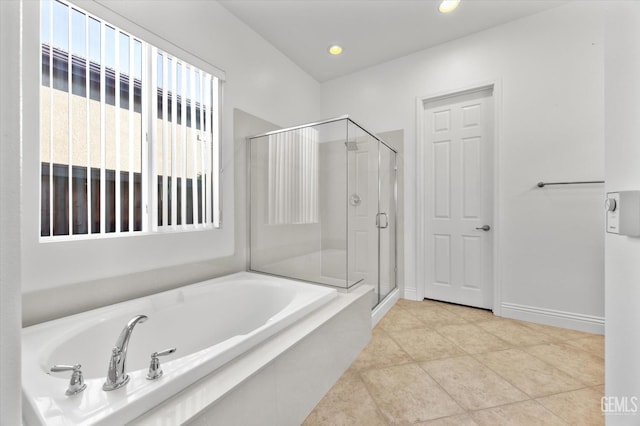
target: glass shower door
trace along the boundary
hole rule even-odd
[[[345,143],[347,154],[347,186],[348,260],[348,275],[351,282],[361,282],[374,286],[376,293],[374,297],[374,306],[379,298],[378,289],[378,234],[375,224],[378,211],[378,169],[379,153],[378,140],[353,123],[349,121],[347,129],[347,138]]]
[[[363,282],[374,287],[372,308],[376,306],[396,288],[396,153],[378,139],[349,121],[346,142],[347,160],[348,250],[348,276],[352,282]]]
[[[397,269],[396,244],[396,153],[379,141],[379,186],[378,213],[376,223],[378,230],[379,249],[378,254],[379,279],[378,286],[378,303],[384,299],[396,286]]]

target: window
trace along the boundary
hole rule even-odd
[[[167,53],[76,7],[58,0],[42,0],[41,15],[40,164],[40,237],[47,238],[66,236],[99,236],[170,230],[206,229],[219,226],[219,79],[211,74]]]

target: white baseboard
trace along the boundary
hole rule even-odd
[[[535,307],[509,303],[501,303],[501,316],[503,317],[538,323],[582,331],[591,333],[604,334],[604,329],[605,319],[601,317],[587,315],[561,311]]]
[[[404,299],[413,300],[415,301],[420,300],[418,297],[416,288],[409,288],[405,287],[404,292]]]
[[[399,299],[399,290],[396,288],[372,311],[372,329],[380,320],[391,308]]]

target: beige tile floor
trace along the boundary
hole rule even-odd
[[[520,426],[535,425],[604,425],[599,403],[604,391],[604,336],[496,317],[487,311],[432,301],[414,302],[401,299],[374,328],[371,341],[351,366],[305,420],[304,425],[460,425]]]

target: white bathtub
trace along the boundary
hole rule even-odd
[[[212,280],[25,328],[22,334],[23,413],[27,425],[52,425],[125,424],[229,361],[328,302],[337,295],[333,289],[262,275],[244,272]],[[126,368],[131,380],[123,388],[108,392],[102,390],[111,351],[120,332],[129,319],[138,314],[148,315],[149,319],[135,327],[130,340]],[[71,397],[64,395],[71,374],[48,374],[51,365],[81,363],[87,389],[83,392]],[[146,380],[150,353],[176,346],[177,353],[161,358],[164,375],[155,381]]]

